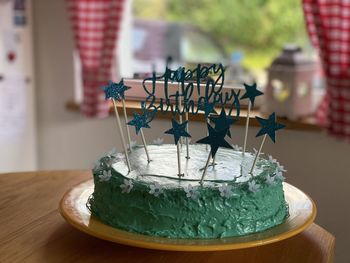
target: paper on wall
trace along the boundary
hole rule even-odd
[[[13,142],[17,140],[25,131],[27,117],[26,114],[26,102],[27,104],[26,95],[26,83],[24,77],[17,75],[6,75],[0,82],[0,141]]]

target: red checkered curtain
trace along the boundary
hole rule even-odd
[[[330,134],[343,139],[350,141],[350,0],[303,0],[303,6],[307,28],[312,43],[318,49],[326,77],[327,87],[326,95],[319,109],[318,116],[321,123],[325,125]]]
[[[68,8],[72,23],[76,47],[81,61],[83,90],[83,102],[81,108],[83,114],[89,117],[103,117],[108,115],[108,106],[100,89],[104,85],[112,78],[112,69],[114,59],[115,45],[119,30],[123,11],[123,5],[125,0],[68,0]]]

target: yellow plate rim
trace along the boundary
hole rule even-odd
[[[311,205],[311,209],[307,209],[308,214],[304,221],[297,226],[277,235],[272,235],[266,238],[256,239],[260,234],[264,234],[284,225],[288,220],[282,224],[266,230],[262,232],[240,237],[232,237],[217,239],[179,239],[159,237],[155,237],[124,231],[107,225],[99,221],[91,215],[84,215],[80,209],[71,204],[78,201],[76,195],[71,194],[75,191],[83,191],[86,186],[93,184],[93,180],[89,179],[74,186],[65,193],[59,204],[59,210],[64,219],[75,228],[85,233],[101,239],[125,245],[143,248],[171,251],[217,251],[239,249],[254,247],[269,244],[287,239],[300,233],[310,226],[313,222],[317,213],[317,209],[315,204],[309,196],[297,188],[287,183],[283,183],[285,192],[290,190],[295,191],[304,196]],[[231,240],[236,240],[241,238],[248,239],[253,236],[253,241],[241,242],[229,242]],[[215,243],[215,241],[226,241],[227,239],[229,243]],[[85,223],[80,219],[85,217]],[[99,230],[98,227],[102,227],[103,231]],[[87,218],[89,221],[88,225],[86,222]],[[204,242],[208,242],[208,244],[201,244]],[[87,200],[80,200],[87,202]]]

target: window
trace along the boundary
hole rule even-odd
[[[215,42],[215,39],[211,38],[210,35],[204,33],[198,30],[193,29],[189,29],[184,32],[183,36],[180,41],[181,43],[181,55],[186,63],[197,63],[201,62],[208,63],[224,63],[227,58],[225,53],[223,49],[219,44]]]
[[[293,42],[303,47],[309,54],[313,52],[306,35],[301,6],[300,2],[293,0],[278,1],[274,0],[224,1],[219,2],[199,0],[194,1],[184,0],[134,0],[127,16],[128,23],[126,35],[121,34],[118,46],[119,50],[117,60],[119,71],[117,75],[142,79],[154,70],[159,73],[164,72],[166,58],[172,56],[172,67],[185,66],[190,67],[198,63],[222,63],[227,67],[225,77],[225,84],[231,86],[247,82],[256,81],[261,89],[267,84],[267,68],[278,54],[286,43]],[[145,95],[140,88],[129,90],[128,95],[135,99]]]

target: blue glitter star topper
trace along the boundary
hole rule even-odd
[[[172,128],[164,132],[167,134],[172,134],[174,137],[174,141],[176,146],[178,142],[180,138],[181,137],[191,137],[191,135],[190,134],[186,132],[186,126],[188,122],[189,121],[186,121],[180,124],[174,119],[172,119]]]
[[[219,147],[229,148],[233,149],[231,145],[225,140],[225,137],[227,133],[227,129],[217,130],[212,127],[208,124],[207,124],[209,135],[206,137],[197,141],[197,143],[209,144],[211,147],[211,154],[214,159],[214,157]]]
[[[282,124],[276,122],[276,117],[275,113],[273,113],[267,118],[269,119],[265,119],[258,117],[256,117],[257,120],[262,127],[257,134],[256,137],[267,134],[275,144],[275,132],[278,130],[285,128],[286,126]]]
[[[256,83],[252,84],[254,85],[249,85],[245,83],[244,82],[244,86],[246,90],[246,93],[240,98],[243,99],[247,99],[247,97],[250,101],[252,106],[254,106],[255,98],[264,94],[264,93],[258,90],[257,87]]]
[[[136,132],[137,135],[140,132],[141,128],[150,128],[148,118],[147,111],[145,110],[144,109],[142,114],[140,114],[136,112],[133,113],[134,118],[129,122],[127,124],[131,126],[135,126]]]
[[[226,112],[224,108],[223,107],[219,116],[215,116],[210,117],[210,119],[215,125],[215,129],[219,131],[220,130],[226,129],[227,131],[227,135],[231,138],[230,126],[235,122],[235,119],[233,117],[229,116],[226,115]]]
[[[124,85],[124,82],[122,78],[121,81],[119,83],[115,83],[111,81],[110,80],[107,86],[102,87],[103,92],[104,90],[105,96],[105,100],[109,99],[110,98],[117,100],[124,100],[125,98],[125,91],[131,88],[131,87]]]

